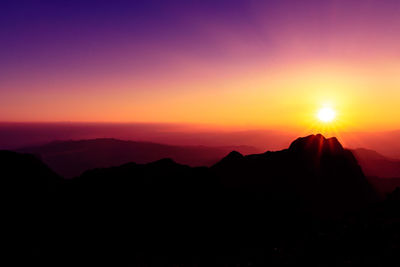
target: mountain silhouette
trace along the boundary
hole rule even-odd
[[[180,163],[195,166],[209,166],[215,163],[221,158],[229,152],[233,150],[238,150],[246,154],[258,152],[259,150],[253,147],[247,146],[222,146],[218,147],[196,146],[177,146],[146,142],[126,141],[109,138],[100,138],[100,139],[57,141],[49,143],[44,145],[21,148],[15,151],[37,155],[56,172],[65,177],[72,178],[78,176],[88,169],[109,167],[121,165],[130,162],[143,163],[147,163],[158,160],[162,158],[170,158]]]
[[[145,164],[129,163],[116,167],[88,170],[78,177],[71,179],[62,179],[34,156],[5,151],[0,152],[0,169],[8,209],[4,215],[8,222],[5,230],[11,235],[5,240],[9,244],[7,254],[17,263],[22,260],[43,265],[103,264],[160,265],[214,265],[289,264],[328,265],[335,262],[341,265],[348,264],[385,263],[385,259],[395,260],[399,250],[395,246],[397,240],[389,237],[395,235],[398,227],[383,227],[399,218],[393,207],[398,203],[397,190],[384,201],[380,201],[362,171],[351,151],[343,148],[336,138],[327,139],[321,135],[312,135],[295,140],[286,150],[244,156],[235,150],[211,167],[191,167],[177,163],[171,159],[164,159]]]

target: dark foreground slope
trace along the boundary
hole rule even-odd
[[[43,232],[46,228],[44,225],[51,212],[49,208],[59,190],[63,180],[40,161],[32,155],[26,154],[20,154],[8,151],[0,151],[0,167],[2,210],[2,239],[4,246],[2,250],[3,260],[6,255],[13,261],[25,259],[38,252],[39,247],[37,242],[41,240]]]
[[[287,150],[247,156],[233,152],[210,168],[202,167],[194,168],[179,164],[167,159],[147,164],[128,163],[119,167],[91,170],[77,178],[69,180],[61,180],[39,162],[30,156],[30,164],[19,159],[28,156],[15,154],[10,161],[8,151],[0,154],[1,169],[11,170],[2,163],[18,166],[28,172],[6,171],[7,180],[25,181],[21,184],[10,183],[5,187],[7,198],[19,200],[18,205],[10,200],[8,206],[12,211],[18,210],[26,204],[28,208],[11,217],[9,230],[23,233],[9,250],[16,255],[13,259],[52,265],[74,265],[104,263],[113,264],[156,266],[172,264],[200,265],[253,264],[266,264],[305,263],[309,265],[340,265],[362,263],[389,263],[397,258],[399,228],[395,220],[399,218],[397,210],[399,199],[397,190],[385,202],[379,202],[352,154],[343,148],[336,139],[326,139],[320,135],[297,139]],[[20,188],[29,188],[24,183],[35,184],[39,184],[27,195]],[[26,164],[39,166],[40,171],[30,171]],[[43,200],[39,206],[28,204],[38,198]]]

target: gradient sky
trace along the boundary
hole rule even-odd
[[[337,111],[337,119],[332,127],[348,130],[384,130],[400,128],[400,0],[319,1],[147,1],[0,1],[0,121],[61,121],[195,123],[231,126],[252,127],[313,129],[317,123],[315,114],[320,107],[328,105]]]

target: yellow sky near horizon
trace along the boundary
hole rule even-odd
[[[333,108],[337,115],[329,127],[334,127],[338,130],[352,131],[357,130],[386,130],[400,128],[400,110],[397,103],[400,98],[400,65],[376,62],[367,64],[331,64],[315,62],[296,66],[286,65],[269,69],[258,67],[257,71],[235,72],[219,76],[215,75],[206,79],[183,79],[179,82],[158,81],[143,83],[126,80],[114,80],[114,82],[81,84],[73,90],[56,90],[41,94],[36,94],[37,99],[25,98],[25,105],[30,108],[30,112],[22,111],[18,112],[19,107],[3,105],[0,120],[17,121],[82,121],[105,122],[149,122],[206,124],[230,127],[298,129],[321,129],[322,125],[317,119],[316,114],[320,108],[327,105]],[[96,87],[96,95],[85,90],[79,91],[79,86]],[[148,90],[129,90],[133,86],[139,86]],[[111,86],[118,88],[113,95],[113,90],[105,90]]]

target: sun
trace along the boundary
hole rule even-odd
[[[318,111],[317,116],[320,121],[326,123],[332,122],[335,119],[336,115],[336,111],[329,107],[323,107]]]

